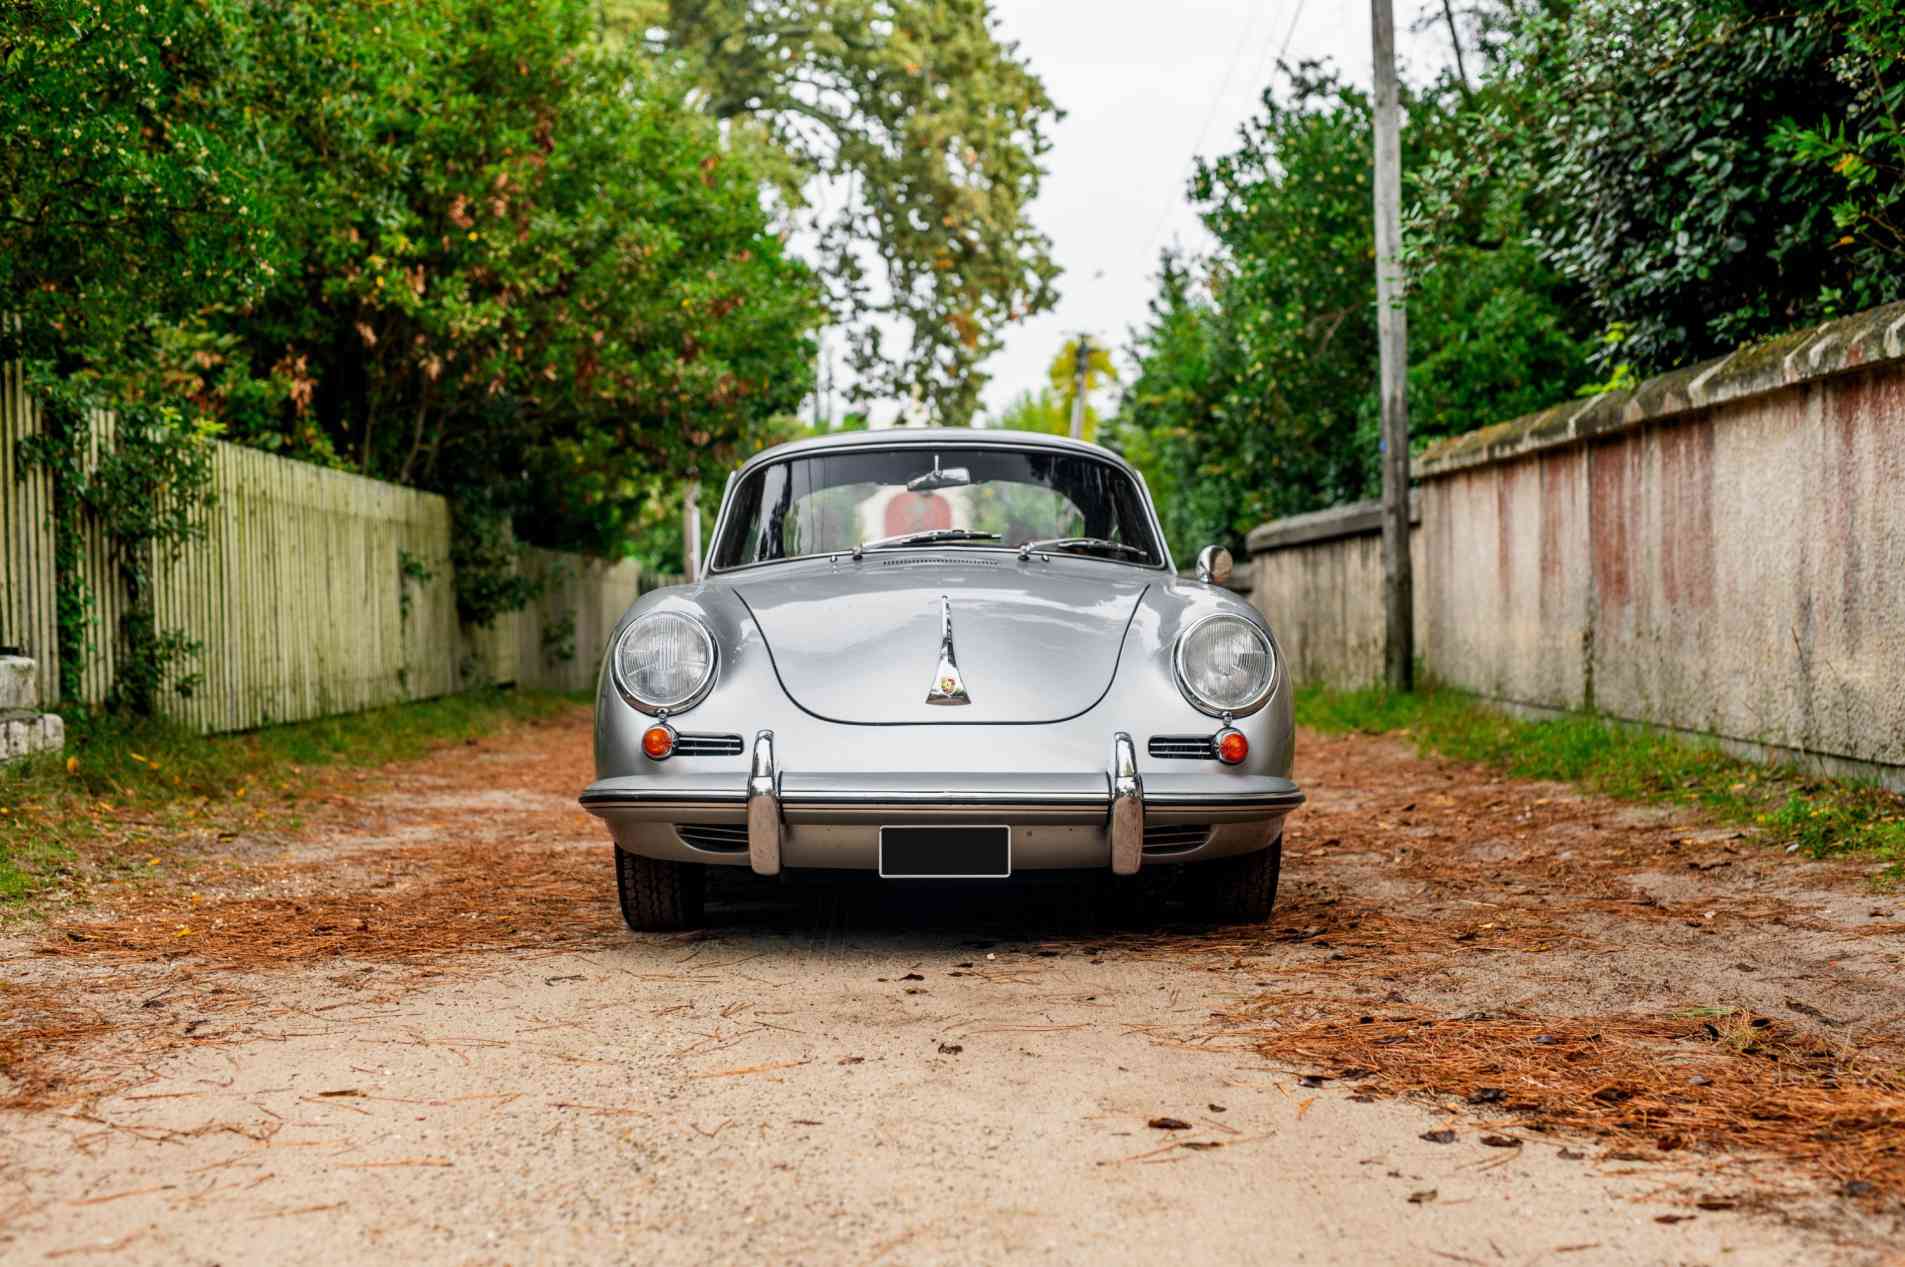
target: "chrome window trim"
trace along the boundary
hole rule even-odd
[[[834,550],[724,567],[712,566],[729,523],[735,490],[744,478],[758,468],[806,456],[809,452],[833,455],[896,450],[939,442],[950,448],[1059,452],[1105,464],[1131,480],[1142,505],[1162,562],[1155,564],[1078,555],[1068,555],[1152,571],[1176,572],[1175,563],[1148,487],[1140,472],[1115,454],[1078,442],[1057,443],[1032,437],[935,437],[934,441],[912,438],[901,441],[826,444],[811,448],[777,446],[751,458],[730,474],[709,540],[702,577],[723,575],[780,564],[844,555],[846,551]],[[987,549],[1016,554],[1017,547],[964,546],[970,549]]]
[[[1282,662],[1274,641],[1264,629],[1245,617],[1231,612],[1218,612],[1206,616],[1194,622],[1179,634],[1171,656],[1173,677],[1181,694],[1195,708],[1206,715],[1222,719],[1246,717],[1260,710],[1275,693],[1282,670]],[[1251,629],[1263,642],[1271,663],[1264,687],[1258,695],[1243,705],[1234,707],[1214,707],[1197,696],[1189,687],[1183,665],[1184,649],[1191,635],[1205,625],[1214,621],[1234,621]]]
[[[703,620],[687,612],[669,610],[648,612],[630,622],[616,638],[609,658],[610,676],[619,696],[631,707],[648,716],[660,718],[671,718],[689,711],[705,699],[718,679],[720,667],[719,645]],[[626,641],[643,622],[665,616],[686,620],[698,630],[709,652],[709,668],[701,684],[678,704],[651,704],[640,699],[624,680],[621,670],[621,650]]]
[[[850,550],[841,549],[808,554],[797,555],[709,570],[708,575],[728,576],[753,570],[795,563],[827,559],[853,562]],[[1078,553],[1054,551],[1036,553],[1039,559],[1046,561],[1054,558],[1108,564],[1151,572],[1171,572],[1168,551],[1164,554],[1168,562],[1162,564],[1142,563],[1130,560]],[[1019,547],[1004,548],[996,546],[961,543],[950,547],[962,551],[1017,555]],[[901,553],[883,549],[867,552],[869,557],[861,563],[872,562],[871,556]],[[946,547],[946,543],[940,543],[935,549]]]

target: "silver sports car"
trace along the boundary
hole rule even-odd
[[[1284,818],[1304,799],[1292,780],[1291,691],[1273,635],[1257,611],[1222,588],[1230,556],[1205,549],[1195,582],[1178,577],[1141,476],[1104,448],[1051,436],[980,430],[907,429],[836,434],[763,451],[729,478],[702,581],[646,594],[629,609],[610,642],[598,687],[595,730],[597,778],[580,800],[613,834],[622,913],[633,930],[679,929],[701,920],[707,866],[747,866],[768,877],[790,869],[860,869],[898,880],[997,878],[1041,870],[1123,875],[1173,865],[1202,914],[1224,919],[1266,919],[1277,889]]]

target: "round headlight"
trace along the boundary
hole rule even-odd
[[[631,623],[617,643],[612,662],[616,683],[629,703],[646,713],[680,712],[699,702],[713,682],[716,662],[715,643],[700,621],[679,613],[663,612],[644,616]]]
[[[1217,615],[1200,620],[1180,636],[1175,654],[1175,668],[1179,686],[1193,705],[1210,715],[1244,715],[1261,706],[1269,694],[1275,677],[1275,654],[1267,637],[1255,624],[1239,616]]]

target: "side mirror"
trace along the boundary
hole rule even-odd
[[[1204,548],[1197,557],[1196,566],[1197,579],[1202,582],[1223,585],[1229,580],[1233,567],[1233,560],[1229,551],[1219,546],[1212,545]]]

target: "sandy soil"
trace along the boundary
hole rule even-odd
[[[1299,772],[1315,798],[1292,828],[1278,921],[1255,929],[1104,926],[1066,889],[777,885],[734,876],[718,886],[710,933],[635,938],[620,928],[602,833],[572,802],[587,775],[586,719],[575,716],[366,776],[333,775],[300,832],[168,854],[161,879],[10,943],[0,1007],[0,1259],[10,1262],[906,1263],[1325,1263],[1886,1264],[1905,1235],[1893,1163],[1905,1148],[1905,1096],[1890,1097],[1905,1010],[1905,900],[1873,896],[1860,867],[1803,864],[1686,816],[1614,804],[1419,758],[1392,740],[1306,738]],[[1784,1081],[1853,1112],[1843,1146],[1794,1135],[1773,1151],[1733,1149],[1719,1091]],[[1686,1104],[1641,1112],[1644,1096],[1596,1112],[1599,1073],[1541,1061],[1584,1028],[1612,1041],[1644,1021],[1639,1050]],[[1553,1029],[1535,1056],[1507,1049],[1509,1025]],[[1477,1075],[1510,1089],[1470,1105]]]

